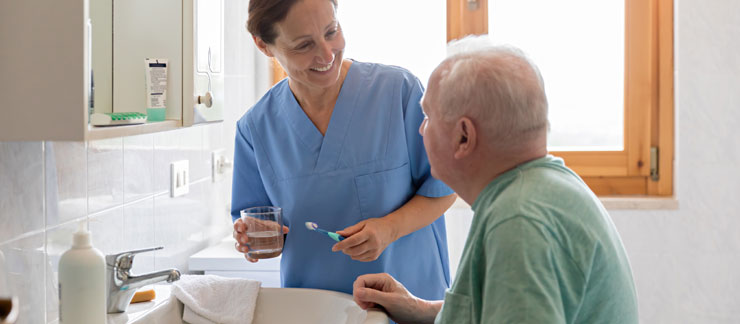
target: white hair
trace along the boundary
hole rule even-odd
[[[435,72],[439,74],[437,96],[443,118],[449,121],[465,116],[477,121],[481,130],[486,133],[480,135],[496,145],[515,145],[547,130],[548,125],[547,116],[548,109],[543,80],[537,67],[521,50],[511,46],[495,45],[485,36],[471,36],[460,40],[451,42],[448,47],[448,58],[443,61]]]

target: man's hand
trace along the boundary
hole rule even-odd
[[[427,301],[416,297],[410,294],[404,286],[386,273],[379,274],[370,274],[359,276],[354,283],[353,288],[354,301],[363,309],[378,306],[382,306],[393,320],[398,323],[433,323],[435,318],[441,307],[442,301]]]
[[[332,252],[341,251],[349,256],[354,260],[366,262],[374,261],[379,257],[389,244],[396,240],[396,236],[395,231],[392,225],[382,218],[371,218],[360,222],[335,233],[347,238],[337,243],[332,248]]]

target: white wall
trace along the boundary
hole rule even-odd
[[[675,8],[676,40],[676,196],[679,202],[679,210],[632,211],[626,210],[610,211],[629,254],[638,291],[641,323],[740,323],[740,198],[740,137],[737,133],[740,129],[740,1],[732,0],[699,1],[693,0],[678,0]],[[471,213],[466,210],[456,209],[448,213],[451,258],[459,258],[462,239],[452,233],[466,233]],[[456,269],[457,259],[451,261]]]
[[[615,211],[611,213],[619,229],[630,256],[638,288],[641,318],[644,323],[740,323],[740,214],[740,173],[736,170],[740,162],[740,136],[736,133],[740,126],[740,16],[740,2],[733,0],[703,1],[679,0],[676,7],[676,149],[676,195],[680,206],[678,211]]]

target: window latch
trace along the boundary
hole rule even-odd
[[[478,10],[480,5],[479,2],[479,0],[467,0],[468,10],[473,11]]]
[[[658,147],[654,146],[650,148],[650,176],[652,181],[657,181],[659,180],[658,159]]]

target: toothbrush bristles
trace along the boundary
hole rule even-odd
[[[317,224],[313,222],[305,222],[305,224],[306,228],[310,230],[314,230],[318,228]]]

